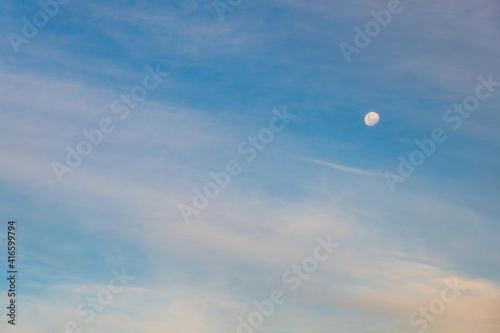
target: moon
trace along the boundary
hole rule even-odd
[[[370,127],[375,125],[379,122],[380,118],[378,114],[375,112],[369,112],[365,117],[365,121],[366,125],[370,126]]]

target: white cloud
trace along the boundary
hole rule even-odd
[[[327,166],[332,168],[338,170],[358,175],[369,176],[380,176],[383,174],[374,172],[356,168],[351,167],[333,163],[325,161],[313,159],[308,159],[308,161],[314,163]]]

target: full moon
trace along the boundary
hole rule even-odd
[[[369,112],[365,117],[365,121],[366,125],[370,126],[374,126],[375,125],[379,122],[379,115],[375,112]]]

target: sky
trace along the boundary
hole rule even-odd
[[[500,53],[500,3],[494,0],[284,1],[209,0],[153,1],[4,0],[0,14],[0,213],[0,244],[3,275],[7,272],[7,221],[16,220],[16,325],[8,324],[7,310],[2,311],[1,332],[214,333],[414,333],[496,333],[500,331],[499,163]],[[0,302],[5,310],[8,303],[9,282],[2,277]],[[376,111],[381,119],[374,127],[365,125],[365,114]]]

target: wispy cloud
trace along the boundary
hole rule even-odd
[[[318,164],[327,166],[341,171],[348,172],[354,174],[366,176],[380,176],[383,174],[379,173],[365,170],[351,167],[338,164],[320,160],[312,159],[307,159],[307,161]]]

